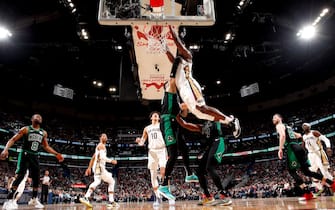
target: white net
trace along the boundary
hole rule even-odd
[[[154,54],[165,54],[167,50],[167,33],[165,29],[164,31],[165,26],[157,25],[152,25],[150,30],[149,31],[146,35],[147,35],[148,42],[147,49],[147,53]]]

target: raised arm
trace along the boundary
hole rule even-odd
[[[171,25],[169,25],[169,28],[173,39],[175,44],[176,44],[178,52],[180,53],[178,54],[184,58],[182,59],[184,59],[190,62],[191,60],[192,62],[192,54],[186,47],[183,43],[181,39],[180,39],[178,35],[173,29]]]
[[[170,62],[173,63],[175,58],[174,56],[168,47],[167,45],[166,47],[166,54]]]

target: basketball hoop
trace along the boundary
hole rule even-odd
[[[148,42],[147,49],[147,53],[154,54],[165,54],[167,50],[166,48],[167,44],[167,40],[166,42],[167,37],[167,33],[164,31],[162,30],[167,26],[157,25],[152,25],[151,28],[146,35],[147,35]]]

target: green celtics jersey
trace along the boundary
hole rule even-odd
[[[23,136],[23,144],[22,149],[23,151],[35,154],[35,153],[37,154],[39,150],[44,136],[44,132],[42,128],[36,129],[35,130],[32,126],[28,126],[28,132],[27,134]]]

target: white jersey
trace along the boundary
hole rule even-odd
[[[49,185],[50,183],[50,177],[48,176],[43,176],[42,180],[42,184],[45,185]]]
[[[322,149],[321,144],[321,143],[318,137],[314,136],[312,131],[311,130],[308,134],[304,134],[303,137],[303,141],[305,142],[305,146],[309,153],[317,152],[321,150]]]
[[[176,77],[175,77],[177,89],[179,90],[180,94],[180,96],[186,104],[190,107],[191,104],[188,104],[189,99],[188,98],[191,94],[192,98],[192,105],[194,105],[194,103],[200,104],[200,105],[204,103],[204,99],[202,93],[201,87],[199,83],[193,78],[192,71],[192,62],[189,62],[183,59],[181,59],[181,63],[179,65],[176,73]],[[189,66],[189,71],[187,74],[184,70],[186,66]]]
[[[100,174],[105,171],[106,171],[106,159],[107,153],[106,149],[104,150],[98,150],[96,147],[95,154],[95,159],[93,165],[93,170],[94,174]]]
[[[148,136],[148,149],[158,149],[165,148],[165,142],[160,129],[160,124],[158,123],[156,124],[152,124],[147,126],[146,129]]]

